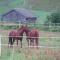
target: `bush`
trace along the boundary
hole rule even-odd
[[[0,29],[5,29],[3,30],[7,29],[5,30],[13,29],[17,29],[19,27],[17,26],[1,26]]]

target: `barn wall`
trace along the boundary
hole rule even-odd
[[[18,15],[17,13],[17,18],[19,22],[24,23],[22,22],[26,21],[26,19],[23,15],[19,13]]]
[[[23,23],[26,22],[26,17],[21,14],[17,12],[13,11],[14,12],[11,12],[7,14],[3,17],[3,21],[14,22],[19,22]]]
[[[3,17],[3,20],[6,21],[14,22],[17,21],[17,17],[16,12],[12,12]]]

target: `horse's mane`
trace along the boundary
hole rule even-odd
[[[22,27],[19,27],[17,31],[19,31],[23,29],[24,27],[25,26],[20,26]]]

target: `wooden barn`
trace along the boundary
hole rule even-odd
[[[13,23],[11,22],[16,23],[35,23],[37,19],[37,17],[32,14],[32,12],[26,9],[25,9],[16,8],[2,15],[1,21],[4,22],[6,22]]]

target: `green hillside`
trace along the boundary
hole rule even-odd
[[[32,6],[31,8],[33,9],[40,10],[49,11],[60,10],[60,0],[27,0],[26,5],[27,7]]]

